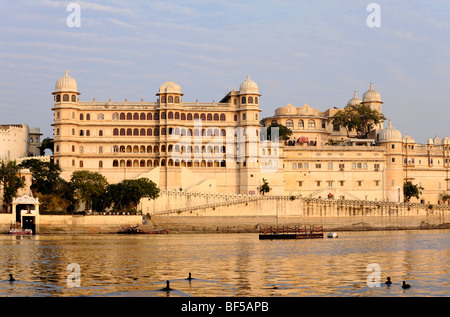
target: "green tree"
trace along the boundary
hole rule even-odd
[[[46,137],[41,143],[40,149],[40,153],[42,156],[45,155],[45,151],[46,149],[50,149],[52,152],[53,155],[54,151],[54,146],[53,139]]]
[[[405,182],[403,188],[405,201],[408,202],[409,202],[412,197],[419,199],[419,195],[421,195],[424,188],[418,185],[414,184],[410,181],[406,181],[408,182]]]
[[[441,199],[444,204],[448,201],[450,201],[450,194],[445,192],[445,191],[443,192],[439,195],[440,201]]]
[[[144,198],[156,199],[159,195],[160,190],[155,183],[147,178],[138,178],[140,179],[125,180],[117,184],[112,184],[108,186],[108,196],[111,203],[115,209],[122,210],[127,210],[132,209],[137,210],[137,207],[141,199]]]
[[[102,195],[105,195],[108,184],[107,179],[101,174],[97,172],[91,172],[86,170],[74,171],[71,178],[72,185],[75,192],[75,197],[80,201],[85,201],[85,210],[90,210],[92,200],[93,200]]]
[[[263,183],[260,188],[260,192],[263,196],[266,192],[267,193],[272,189],[269,186],[269,185],[266,179],[264,177],[263,179],[262,178],[263,182]]]
[[[270,140],[276,142],[280,140],[289,140],[289,139],[292,134],[292,130],[285,126],[277,123],[272,123],[267,129],[267,140]],[[277,132],[278,134],[278,139],[277,136]]]
[[[73,211],[76,206],[73,185],[60,177],[61,170],[60,166],[51,162],[47,162],[35,159],[29,159],[24,161],[20,165],[21,167],[30,169],[32,176],[32,182],[31,189],[35,196],[38,197],[41,203],[40,210],[45,211]]]
[[[17,165],[15,161],[9,161],[5,164],[2,160],[0,167],[0,186],[3,190],[3,207],[8,211],[10,210],[10,206],[14,198],[17,195],[18,189],[24,187],[25,183],[20,174],[20,166]]]
[[[383,114],[374,109],[372,109],[368,106],[363,104],[353,105],[348,106],[342,110],[340,110],[333,116],[332,123],[334,125],[338,125],[345,128],[347,131],[347,136],[349,136],[350,131],[356,131],[358,138],[366,138],[368,133],[372,130],[374,125],[378,124],[384,121],[386,118]]]

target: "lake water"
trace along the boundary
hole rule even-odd
[[[312,296],[375,297],[429,296],[434,297],[450,296],[450,230],[408,230],[404,231],[340,232],[337,239],[283,240],[259,240],[258,234],[184,234],[170,233],[166,235],[51,235],[21,236],[0,235],[0,297],[66,297],[70,296],[105,297],[115,296],[126,297],[304,297]],[[72,263],[79,267],[80,279],[76,279],[75,272],[67,266]],[[394,283],[389,287],[385,286],[384,282],[389,275]],[[166,285],[166,280],[170,281],[171,292],[161,291]],[[412,286],[406,290],[400,286],[403,279]],[[10,272],[17,281],[8,282]],[[186,280],[190,271],[194,280]],[[380,287],[376,285],[378,272]]]

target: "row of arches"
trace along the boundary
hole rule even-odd
[[[155,129],[149,128],[126,128],[113,128],[113,136],[157,136],[164,135],[187,136],[226,136],[226,129],[196,129],[174,128],[153,128]]]
[[[199,153],[226,154],[226,146],[215,145],[199,146],[183,145],[181,146],[177,144],[173,145],[161,145],[161,148],[157,145],[152,146],[150,145],[146,146],[142,145],[141,146],[135,145],[134,146],[128,145],[113,145],[113,153],[132,153],[149,154],[172,153],[180,154]]]
[[[316,127],[316,121],[311,119],[307,121],[308,130],[309,129],[315,129]],[[298,119],[297,127],[300,129],[304,129],[305,127],[305,121],[301,119],[299,121]],[[289,119],[287,120],[286,121],[286,127],[290,128],[294,128],[294,121],[290,119]],[[322,128],[325,128],[326,126],[326,125],[325,121],[322,121]],[[277,124],[277,120],[272,120],[271,124]]]
[[[215,121],[226,121],[226,115],[223,113],[193,113],[184,113],[176,112],[168,111],[170,112],[153,113],[149,112],[149,113],[113,113],[113,120],[132,120],[136,121],[141,120],[160,120],[164,119],[187,120],[192,120]]]
[[[68,95],[70,94],[56,94],[55,99],[56,102],[61,102],[61,99],[64,102],[75,102],[77,101],[77,97],[76,94]]]
[[[125,167],[142,168],[149,167],[168,166],[172,166],[179,167],[177,166],[186,167],[226,167],[226,160],[193,160],[165,159],[160,160],[113,160],[113,167],[119,167],[123,168]]]

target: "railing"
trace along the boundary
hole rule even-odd
[[[274,227],[270,226],[270,227],[265,229],[261,227],[260,230],[260,234],[268,235],[269,234],[288,234],[309,235],[318,235],[323,234],[323,224],[322,226],[310,225],[308,229],[305,224],[304,226],[300,226],[288,227],[290,226]]]

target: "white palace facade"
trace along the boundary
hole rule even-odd
[[[257,84],[248,77],[237,90],[230,91],[217,103],[184,102],[180,86],[173,82],[164,82],[156,93],[156,101],[123,102],[105,101],[80,101],[77,82],[67,73],[57,81],[54,91],[54,161],[61,166],[63,178],[70,179],[72,172],[83,169],[102,173],[111,184],[133,178],[146,177],[152,180],[163,190],[176,190],[192,192],[211,192],[241,194],[258,194],[264,178],[272,189],[268,194],[289,195],[300,195],[304,197],[390,201],[403,202],[403,185],[406,180],[424,187],[421,197],[413,202],[440,203],[441,194],[450,192],[450,137],[429,139],[427,144],[418,144],[411,136],[403,135],[389,123],[386,129],[380,123],[369,135],[369,139],[358,139],[347,136],[347,132],[331,123],[333,116],[339,109],[334,108],[321,111],[305,104],[301,108],[290,105],[276,109],[273,116],[260,119],[260,94]],[[293,133],[290,140],[281,142],[265,141],[265,129],[273,123],[281,124],[291,129]],[[371,85],[360,100],[356,94],[347,104],[362,103],[381,112],[383,103],[379,94]]]

